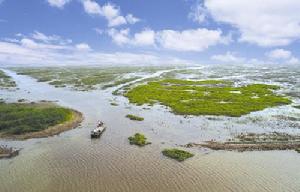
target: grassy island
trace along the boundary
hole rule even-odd
[[[77,126],[83,119],[82,114],[74,110],[66,108],[60,107],[51,103],[0,103],[0,137],[4,137],[20,139],[25,139],[39,137],[45,137],[57,134],[66,130],[71,129]]]
[[[145,118],[141,117],[135,115],[129,114],[125,116],[131,120],[138,121],[143,121],[144,119]]]
[[[7,75],[1,70],[0,71],[0,88],[6,89],[16,87],[16,85],[15,81],[13,81],[11,77]]]
[[[163,155],[164,155],[171,158],[176,160],[179,161],[183,161],[189,158],[194,156],[195,155],[191,153],[183,150],[172,148],[174,149],[166,149],[162,151]]]
[[[129,141],[131,145],[135,144],[133,145],[144,146],[152,143],[150,142],[148,142],[146,137],[143,134],[137,133],[135,135],[128,138]]]
[[[289,99],[275,94],[274,91],[280,88],[274,85],[258,84],[253,84],[237,87],[233,86],[233,83],[229,81],[217,80],[192,81],[188,80],[170,79],[165,79],[163,80],[149,82],[146,84],[137,86],[128,91],[125,95],[131,103],[134,103],[138,105],[147,104],[153,105],[153,104],[158,103],[170,107],[174,113],[182,115],[220,115],[237,117],[267,108],[292,103]]]

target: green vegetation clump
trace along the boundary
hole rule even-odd
[[[131,120],[139,121],[143,121],[145,119],[142,117],[137,116],[130,114],[129,114],[125,116]]]
[[[56,106],[52,104],[48,104],[42,103],[44,104],[30,103],[0,103],[0,133],[7,135],[18,135],[31,132],[35,132],[40,131],[46,129],[51,126],[59,124],[69,120],[72,118],[72,110]]]
[[[163,155],[164,155],[171,158],[176,160],[179,161],[183,161],[189,158],[194,156],[195,155],[191,153],[183,150],[172,148],[174,149],[165,149],[162,151]]]
[[[237,117],[267,108],[292,103],[289,99],[275,94],[274,91],[280,88],[274,85],[258,84],[254,84],[238,87],[234,87],[232,82],[220,80],[213,80],[195,81],[175,79],[164,79],[164,80],[148,82],[147,84],[140,85],[133,88],[123,95],[129,98],[129,101],[138,105],[148,104],[152,105],[158,103],[170,107],[174,113],[182,115],[220,115]]]
[[[118,106],[118,104],[114,102],[111,102],[110,105],[114,106]]]
[[[300,105],[296,106],[292,106],[295,108],[300,109]]]
[[[152,143],[150,142],[148,142],[146,137],[143,134],[137,133],[135,135],[128,138],[129,141],[131,145],[135,144],[133,145],[144,146]]]
[[[2,88],[6,89],[16,87],[16,85],[15,81],[13,81],[11,77],[7,75],[1,70],[0,71],[0,88]]]

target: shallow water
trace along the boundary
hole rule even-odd
[[[0,90],[0,97],[10,101],[14,101],[24,98],[31,101],[46,100],[56,101],[61,105],[79,110],[84,114],[85,120],[79,128],[68,131],[53,137],[20,141],[1,140],[0,143],[22,148],[20,155],[12,159],[0,160],[0,191],[93,191],[198,191],[289,191],[298,192],[300,188],[300,155],[293,151],[249,152],[240,153],[236,152],[213,151],[202,149],[189,149],[197,155],[181,163],[162,156],[161,149],[168,147],[173,147],[190,142],[198,142],[212,139],[223,140],[239,132],[250,131],[254,132],[281,131],[292,133],[300,133],[298,126],[290,126],[290,122],[277,120],[273,115],[285,114],[299,115],[300,111],[289,106],[268,109],[238,118],[218,117],[213,120],[206,117],[183,117],[172,114],[165,107],[155,106],[148,110],[142,108],[146,106],[136,106],[128,104],[127,99],[120,96],[116,97],[111,95],[113,88],[103,91],[99,90],[87,92],[81,92],[73,91],[62,88],[55,88],[45,83],[39,83],[27,76],[16,75],[13,71],[6,71],[15,79],[20,89],[15,91]],[[142,148],[129,145],[127,138],[136,132],[140,132],[145,134],[152,144]],[[98,119],[103,120],[108,127],[99,140],[90,140],[89,133]],[[139,122],[131,121],[124,116],[128,113],[143,116],[146,121]],[[238,74],[237,78],[241,78],[253,81],[244,74]],[[120,106],[110,106],[111,98]],[[261,118],[254,122],[252,118]],[[247,69],[247,76],[252,73]],[[294,102],[298,102],[297,98],[293,98]],[[211,69],[200,69],[204,71]]]

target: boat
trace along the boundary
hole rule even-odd
[[[105,129],[104,123],[100,121],[97,123],[97,127],[91,131],[91,138],[99,138],[104,131]]]

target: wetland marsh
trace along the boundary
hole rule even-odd
[[[81,191],[198,191],[286,191],[297,192],[300,187],[300,158],[299,149],[263,151],[246,151],[242,153],[236,151],[216,150],[197,146],[185,147],[187,143],[203,144],[207,141],[222,143],[227,142],[283,142],[288,141],[298,144],[300,132],[300,110],[296,106],[300,106],[300,69],[291,67],[271,67],[219,66],[211,66],[134,68],[125,70],[106,69],[91,67],[70,69],[56,68],[37,68],[31,69],[19,68],[3,69],[5,75],[10,76],[18,88],[14,90],[1,89],[0,96],[5,103],[17,103],[19,99],[37,103],[43,100],[51,101],[64,108],[70,108],[82,113],[85,118],[78,127],[51,137],[22,140],[0,139],[0,146],[22,149],[15,158],[0,160],[0,184],[3,191]],[[90,140],[89,134],[98,120],[104,121],[107,128],[99,140]],[[129,114],[143,118],[143,121],[133,121],[125,117]],[[90,76],[98,80],[92,81],[81,81]],[[129,145],[138,144],[152,143],[143,147]],[[112,94],[118,89],[118,95]]]

